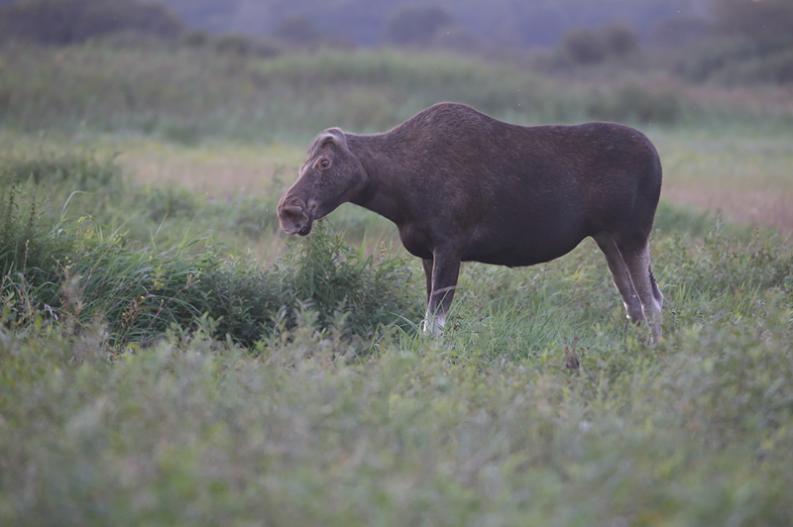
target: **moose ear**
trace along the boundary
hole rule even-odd
[[[347,143],[345,133],[339,128],[329,128],[323,132],[319,143],[321,147],[332,145],[347,147]]]

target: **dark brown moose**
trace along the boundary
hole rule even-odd
[[[289,234],[308,235],[314,221],[332,212],[341,204],[349,201],[379,214],[396,224],[406,250],[423,260],[427,290],[427,314],[423,325],[425,332],[440,334],[453,298],[462,260],[517,267],[550,261],[572,251],[585,237],[592,237],[603,251],[630,320],[648,323],[655,341],[659,338],[663,297],[653,277],[648,242],[661,189],[662,169],[656,149],[644,135],[630,127],[610,123],[526,127],[501,122],[460,103],[437,103],[387,132],[367,135],[349,134],[335,127],[324,131],[313,141],[297,181],[282,197],[277,209],[281,226]]]

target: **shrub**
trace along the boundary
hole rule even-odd
[[[0,7],[0,34],[6,39],[21,39],[56,45],[72,44],[106,34],[130,31],[161,36],[172,36],[181,32],[182,28],[178,20],[162,6],[144,3],[133,0],[116,1],[112,0],[24,0],[17,3]]]
[[[584,29],[579,29],[568,32],[564,37],[562,46],[565,55],[576,64],[591,64],[600,62],[606,58],[607,54],[607,50],[604,42],[600,35],[592,31]]]
[[[624,56],[634,52],[639,48],[639,40],[638,36],[634,31],[627,27],[618,25],[609,27],[603,30],[603,37],[607,51],[610,55],[617,56]]]

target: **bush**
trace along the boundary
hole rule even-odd
[[[607,55],[607,50],[604,42],[600,35],[592,31],[583,29],[567,32],[564,37],[562,46],[565,55],[576,64],[591,64],[603,61]]]
[[[608,53],[613,56],[624,56],[635,52],[639,46],[639,39],[637,34],[629,28],[624,26],[612,26],[603,30],[603,37]]]
[[[182,27],[179,21],[162,6],[130,0],[24,0],[7,6],[0,6],[0,38],[28,40],[46,44],[61,45],[77,43],[98,36],[122,32],[135,32],[167,37],[173,36],[181,32]]]

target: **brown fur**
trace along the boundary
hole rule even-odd
[[[525,127],[498,121],[465,105],[440,102],[386,133],[366,135],[349,134],[334,128],[321,133],[312,144],[296,183],[283,195],[278,208],[281,225],[288,233],[309,234],[313,222],[348,201],[380,214],[396,224],[405,248],[412,254],[423,259],[428,288],[427,330],[435,332],[442,325],[454,294],[461,261],[476,261],[513,267],[546,262],[568,253],[587,237],[593,237],[605,254],[630,319],[649,321],[655,337],[660,335],[661,294],[651,273],[648,241],[661,188],[661,165],[655,148],[643,134],[629,127],[611,123]]]

